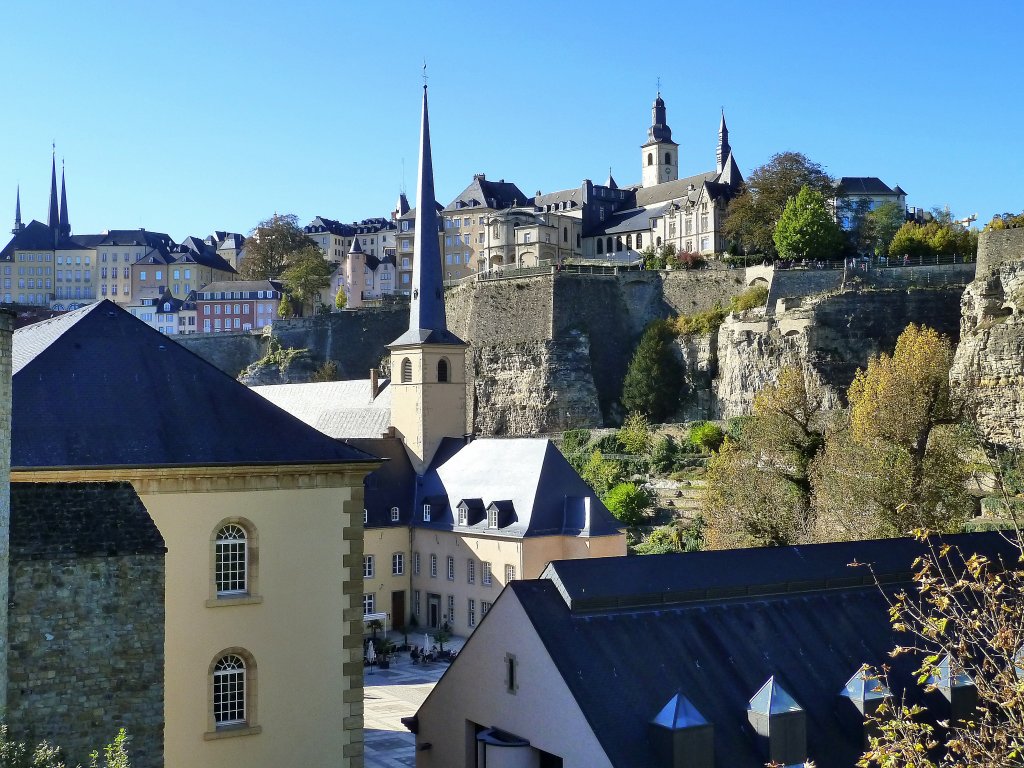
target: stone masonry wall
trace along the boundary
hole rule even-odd
[[[982,280],[990,273],[997,270],[1004,265],[1024,261],[1024,228],[1014,228],[1010,229],[982,231],[979,235],[977,261],[978,266],[977,277]]]
[[[109,557],[45,558],[13,561],[10,578],[9,677],[7,720],[16,738],[46,739],[63,747],[68,765],[88,764],[88,753],[111,741],[122,726],[133,739],[130,747],[133,768],[159,768],[163,763],[164,586],[163,555],[146,554]]]

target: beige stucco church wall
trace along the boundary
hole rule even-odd
[[[375,612],[385,612],[389,614],[389,629],[401,627],[408,621],[411,609],[410,576],[412,566],[410,544],[410,530],[406,525],[386,528],[367,528],[364,532],[364,554],[374,556],[375,572],[374,578],[363,578],[363,593],[375,594]],[[392,602],[393,593],[398,591],[404,592],[405,601],[401,616],[396,614],[396,607]],[[393,574],[392,558],[395,553],[403,553],[403,574]]]
[[[276,485],[275,478],[251,476],[217,480],[172,478],[134,483],[166,542],[166,698],[165,753],[168,766],[207,766],[219,768],[294,765],[317,766],[338,765],[343,754],[361,753],[361,732],[342,725],[362,713],[352,696],[351,665],[361,663],[361,648],[342,648],[354,618],[361,620],[360,593],[361,535],[352,539],[353,522],[362,520],[362,479],[310,475],[294,481],[314,486],[319,482],[350,483],[356,487],[311,487],[256,490],[261,485]],[[213,728],[209,684],[212,663],[227,649],[243,648],[255,661],[255,733],[225,736]],[[217,600],[212,583],[212,537],[221,524],[233,518],[247,523],[256,534],[256,587],[250,600]],[[354,584],[344,585],[347,565],[353,566]],[[237,487],[220,491],[220,485]]]
[[[419,711],[418,745],[431,744],[430,749],[416,752],[417,768],[459,768],[476,765],[473,755],[474,744],[472,722],[486,727],[495,726],[529,740],[531,746],[562,757],[564,768],[603,768],[611,765],[579,710],[562,677],[546,652],[514,594],[508,591],[466,644],[457,663],[451,666]],[[506,653],[516,657],[518,685],[514,694],[508,692],[505,679]]]

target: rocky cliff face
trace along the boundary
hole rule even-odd
[[[968,286],[962,297],[961,333],[951,373],[951,386],[975,408],[977,422],[985,436],[994,442],[1017,448],[1024,448],[1024,261],[1000,265]]]
[[[837,406],[858,369],[866,366],[870,357],[893,349],[897,338],[909,323],[925,324],[952,338],[955,343],[959,336],[958,311],[960,293],[957,288],[944,289],[913,289],[905,291],[849,291],[808,299],[800,306],[770,317],[747,314],[742,317],[730,316],[718,331],[716,343],[716,373],[711,392],[711,417],[728,418],[750,413],[756,393],[776,381],[779,371],[790,365],[803,366],[808,375],[808,386],[821,390],[827,408]]]

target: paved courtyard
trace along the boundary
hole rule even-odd
[[[364,764],[366,768],[407,768],[415,765],[415,737],[401,724],[401,718],[413,715],[449,665],[445,662],[413,665],[407,653],[399,654],[386,671],[369,666],[364,673]],[[458,650],[464,642],[462,638],[455,638],[445,646]]]

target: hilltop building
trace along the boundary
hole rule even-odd
[[[795,766],[811,761],[820,768],[855,768],[870,732],[864,721],[888,695],[925,707],[927,723],[968,716],[977,698],[969,676],[946,674],[935,692],[926,693],[914,684],[919,658],[889,656],[902,639],[889,622],[889,598],[912,585],[913,561],[927,550],[911,538],[874,541],[553,562],[539,579],[510,583],[416,714],[403,722],[416,734],[416,766],[456,768],[491,764],[571,768],[760,768],[768,763]],[[943,543],[1013,564],[1020,553],[998,533],[944,536]],[[871,678],[889,666],[888,688]],[[873,571],[849,567],[853,561],[872,564]]]
[[[424,89],[416,208],[399,217],[399,255],[405,238],[412,239],[409,328],[389,345],[391,380],[255,387],[255,391],[327,434],[387,460],[385,466],[367,476],[364,498],[363,608],[366,619],[384,618],[391,627],[449,628],[459,635],[471,634],[503,586],[517,579],[537,577],[551,559],[625,555],[625,537],[619,523],[547,439],[474,439],[467,434],[466,344],[447,328],[443,289],[442,245],[434,234],[443,215],[435,202],[426,93]]]
[[[493,216],[500,212],[526,205],[529,199],[514,183],[488,180],[484,173],[474,174],[471,182],[442,212],[444,247],[442,252],[445,278],[456,279],[488,268],[491,264],[485,254],[487,237],[491,230]]]

